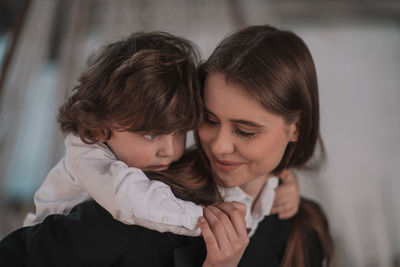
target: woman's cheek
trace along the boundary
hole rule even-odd
[[[209,144],[210,140],[211,138],[212,140],[212,134],[213,130],[206,124],[204,123],[200,125],[198,129],[198,133],[200,141],[203,147],[203,149],[205,145]]]
[[[176,161],[181,158],[184,153],[185,149],[186,141],[186,132],[184,133],[179,133],[174,136],[174,152],[173,161]]]

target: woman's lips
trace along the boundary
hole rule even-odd
[[[224,172],[229,172],[233,171],[243,165],[243,163],[234,161],[230,161],[220,160],[214,157],[213,158],[213,165],[219,170],[220,170]]]

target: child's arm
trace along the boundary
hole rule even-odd
[[[288,219],[292,217],[297,213],[299,206],[300,201],[299,188],[297,178],[292,172],[288,170],[284,170],[283,172],[278,175],[282,181],[282,184],[275,189],[275,196],[273,205],[270,214],[278,214],[280,219]]]
[[[149,180],[140,169],[127,167],[125,163],[118,161],[112,153],[100,145],[86,145],[75,138],[67,150],[65,162],[66,162],[66,167],[89,195],[92,198],[108,211],[114,218],[126,224],[134,224],[162,232],[169,232],[186,235],[195,236],[200,234],[200,230],[198,226],[198,220],[202,213],[202,208],[191,202],[182,200],[175,197],[169,186],[159,181]]]

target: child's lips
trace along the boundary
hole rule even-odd
[[[163,165],[155,165],[151,166],[148,168],[146,169],[150,170],[155,171],[160,171],[168,169],[169,165],[170,164],[165,164]]]

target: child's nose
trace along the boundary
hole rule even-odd
[[[157,155],[157,156],[162,157],[172,157],[174,154],[174,141],[173,134],[170,134],[162,136],[159,149]]]

